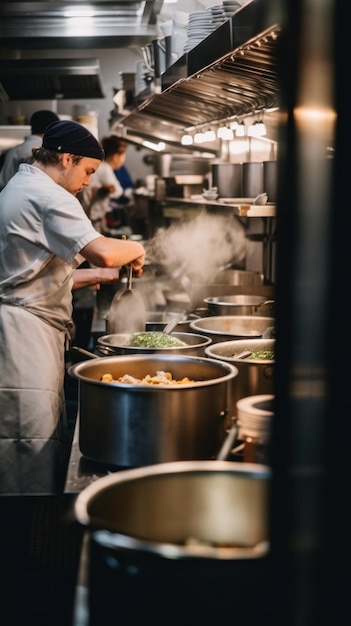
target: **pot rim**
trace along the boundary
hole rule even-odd
[[[149,347],[131,346],[125,343],[112,343],[111,340],[115,337],[122,337],[129,338],[138,333],[112,333],[101,336],[97,339],[97,343],[101,345],[113,348],[118,348],[125,349],[132,352],[139,353],[142,349],[146,354],[150,351],[150,354],[156,350],[161,353],[164,353],[176,351],[184,351],[197,348],[204,348],[210,344],[212,340],[209,337],[195,333],[179,332],[173,332],[169,335],[184,341],[186,337],[196,338],[198,343],[176,346],[156,347]],[[161,331],[143,331],[146,332],[163,332]]]
[[[213,296],[207,297],[203,300],[206,304],[215,305],[222,305],[236,307],[241,307],[256,306],[264,302],[268,299],[260,295],[234,294],[236,295],[220,296]],[[248,300],[241,302],[235,300],[239,298],[244,298]]]
[[[256,324],[260,322],[267,322],[267,328],[275,325],[276,319],[272,316],[256,316],[248,315],[244,316],[236,315],[225,315],[211,316],[205,317],[195,320],[190,323],[190,327],[192,330],[205,332],[209,335],[218,336],[236,337],[237,338],[242,337],[242,341],[251,337],[253,339],[262,337],[262,333],[256,335],[249,332],[245,333],[240,333],[231,331],[225,329],[224,325],[227,320],[238,323],[241,321],[249,321]],[[211,328],[212,325],[218,321],[222,327],[220,330]],[[209,323],[209,327],[207,328],[202,325]]]
[[[225,355],[218,352],[222,350],[226,351],[227,347],[233,349],[233,352],[246,350],[250,350],[251,347],[257,346],[257,344],[264,343],[269,348],[257,348],[262,350],[272,348],[275,346],[276,342],[275,338],[270,339],[259,338],[255,339],[243,339],[220,342],[209,346],[205,349],[205,353],[208,357],[231,363],[238,363],[248,365],[246,366],[253,365],[271,365],[275,363],[275,359],[235,359],[235,357]]]
[[[142,551],[157,554],[163,557],[172,559],[176,558],[239,559],[259,558],[265,556],[269,550],[269,541],[262,541],[253,546],[243,547],[220,547],[205,545],[185,545],[141,539],[115,531],[101,528],[102,519],[94,519],[88,512],[90,503],[96,495],[113,485],[133,483],[148,477],[165,477],[176,474],[182,474],[193,475],[201,473],[208,474],[218,473],[250,477],[263,480],[270,480],[272,476],[271,468],[267,465],[252,463],[215,460],[200,460],[196,461],[177,461],[146,466],[124,470],[101,477],[89,485],[77,495],[74,505],[74,514],[77,521],[92,532],[98,542],[108,548],[121,548]]]
[[[209,386],[229,381],[238,375],[239,371],[237,367],[229,363],[221,363],[219,360],[206,357],[198,357],[194,356],[162,354],[155,353],[151,355],[140,354],[134,355],[119,355],[108,357],[97,357],[91,360],[77,363],[69,367],[67,373],[81,382],[85,382],[99,387],[116,388],[123,390],[150,392],[154,392],[160,390],[175,391],[181,389],[191,389]],[[152,385],[148,385],[114,382],[104,382],[84,375],[84,371],[97,363],[102,363],[106,365],[105,374],[109,371],[108,366],[118,362],[120,364],[138,361],[150,361],[161,361],[163,368],[175,362],[194,363],[202,363],[206,366],[212,364],[218,368],[218,364],[226,372],[216,378],[196,381],[193,383],[187,383],[172,385],[162,384]]]

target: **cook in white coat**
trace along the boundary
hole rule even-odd
[[[61,492],[68,456],[68,446],[63,389],[65,368],[64,357],[70,339],[72,304],[72,289],[86,285],[118,280],[120,266],[132,264],[136,278],[141,276],[145,257],[144,247],[138,242],[105,237],[96,231],[75,195],[90,183],[90,178],[105,156],[101,145],[91,133],[78,123],[70,121],[58,121],[50,125],[44,134],[42,147],[35,151],[35,163],[22,165],[0,194],[0,480],[0,494],[55,494]],[[91,263],[92,269],[76,269],[85,259]]]
[[[0,190],[2,190],[10,179],[18,170],[20,163],[32,160],[33,150],[39,148],[42,144],[42,137],[47,126],[55,121],[59,120],[59,116],[49,110],[38,110],[32,114],[30,121],[31,129],[31,134],[27,135],[22,143],[9,149],[5,155],[3,165],[0,171]]]

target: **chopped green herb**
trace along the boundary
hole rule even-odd
[[[151,331],[141,333],[137,333],[132,336],[128,345],[136,347],[153,348],[178,347],[187,345],[186,343],[175,337],[166,334],[161,332]]]

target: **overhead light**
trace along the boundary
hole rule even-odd
[[[262,120],[258,120],[260,121],[256,121],[248,127],[247,135],[253,137],[258,137],[265,136],[267,132],[266,127]]]
[[[228,127],[224,126],[219,128],[217,134],[218,137],[224,140],[231,140],[234,138],[234,134],[232,129]]]
[[[166,148],[166,144],[163,142],[159,142],[158,144],[145,140],[142,144],[143,146],[159,152],[164,150]]]
[[[216,140],[216,135],[214,131],[213,130],[209,130],[204,133],[204,142],[211,142]]]
[[[200,132],[196,132],[194,136],[194,142],[200,144],[198,143],[203,143],[205,141],[204,137],[204,133]]]
[[[238,123],[238,124],[235,131],[236,135],[236,136],[241,137],[245,136],[246,132],[245,123],[242,121]]]
[[[181,139],[181,144],[184,145],[192,145],[193,143],[193,139],[192,135],[188,134],[184,134]]]

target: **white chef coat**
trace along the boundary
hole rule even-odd
[[[123,189],[119,181],[116,176],[112,167],[104,160],[100,165],[98,169],[92,174],[90,181],[90,188],[97,188],[115,186],[115,191],[110,191],[110,198],[117,198],[123,195]]]
[[[5,155],[3,165],[0,172],[0,189],[1,191],[10,179],[18,170],[20,164],[32,158],[32,150],[41,147],[42,143],[42,137],[38,135],[28,135],[23,142],[14,147],[9,149]]]
[[[93,227],[78,200],[35,166],[23,163],[0,194],[0,346],[0,479],[0,493],[56,494],[61,461],[67,460],[68,445],[63,394],[65,340],[72,323],[72,272],[83,260],[78,251],[100,235]]]

